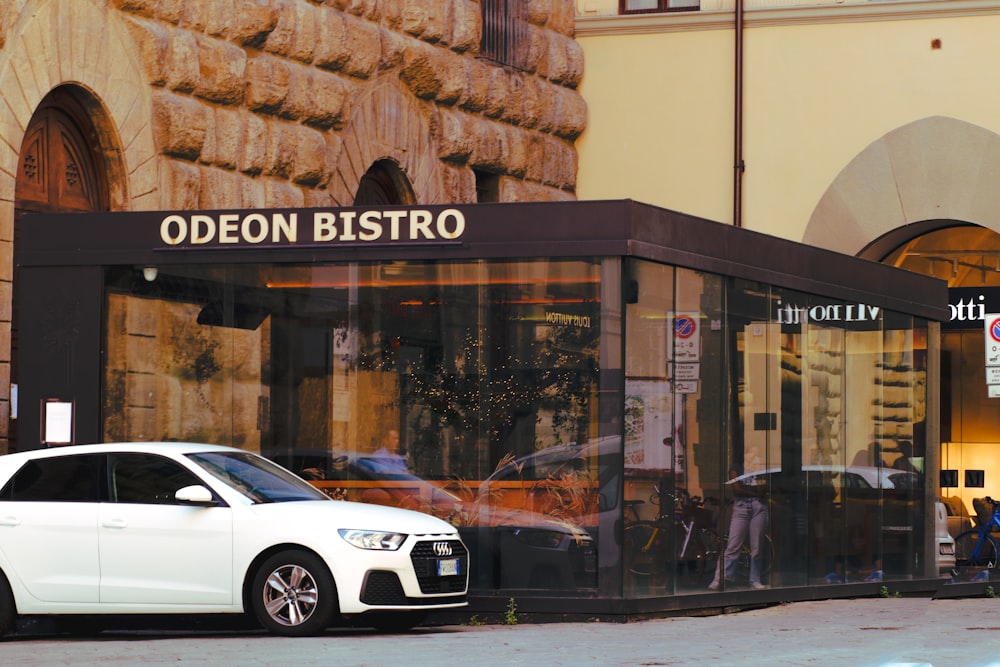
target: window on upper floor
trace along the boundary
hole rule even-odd
[[[619,0],[619,10],[620,14],[633,14],[698,10],[700,7],[700,0]]]
[[[500,202],[500,179],[499,175],[480,170],[474,170],[476,186],[476,201],[481,203],[486,202]]]
[[[525,55],[528,45],[528,28],[525,18],[525,8],[526,0],[480,0],[483,29],[480,50],[482,56],[502,64],[524,69]]]

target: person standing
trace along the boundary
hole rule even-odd
[[[709,587],[712,591],[720,588],[720,579],[723,574],[727,583],[734,581],[737,559],[744,544],[749,540],[750,554],[749,584],[753,589],[763,589],[768,587],[761,580],[762,563],[763,557],[762,548],[764,536],[768,523],[768,509],[766,499],[766,473],[756,476],[741,478],[737,476],[737,471],[731,470],[729,484],[733,490],[734,500],[727,544],[724,556],[724,565],[720,561],[715,577]]]

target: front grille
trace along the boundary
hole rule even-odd
[[[429,595],[456,593],[464,593],[467,588],[467,582],[469,562],[468,552],[461,540],[434,540],[417,542],[411,553],[411,561],[422,593]],[[446,558],[457,558],[459,562],[459,574],[451,576],[438,576],[438,561],[443,557],[436,555],[434,544],[446,543],[451,549],[451,555]]]

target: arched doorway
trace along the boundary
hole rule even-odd
[[[413,205],[417,203],[412,187],[405,174],[393,160],[383,159],[374,163],[362,177],[355,198],[354,205]]]
[[[1,426],[0,439],[6,436],[9,451],[17,451],[14,390],[18,382],[19,373],[17,357],[18,341],[17,251],[20,225],[28,223],[25,216],[32,213],[109,211],[109,188],[103,148],[97,129],[78,91],[66,86],[56,89],[43,99],[28,125],[20,150],[15,189],[14,226],[14,266],[12,287],[10,373],[12,400],[10,420]]]
[[[949,497],[950,527],[953,534],[970,521],[962,512],[976,514],[976,498],[1000,495],[1000,407],[1000,386],[991,390],[986,366],[985,315],[1000,312],[1000,234],[987,228],[953,221],[938,221],[922,225],[922,233],[901,243],[881,259],[885,263],[948,281],[951,321],[942,323],[941,344],[940,438],[941,496]]]

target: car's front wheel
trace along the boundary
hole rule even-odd
[[[335,583],[324,562],[312,553],[294,550],[278,552],[264,561],[254,577],[251,592],[251,606],[255,615],[264,628],[275,634],[287,636],[304,636],[322,633],[330,624],[338,610]]]

